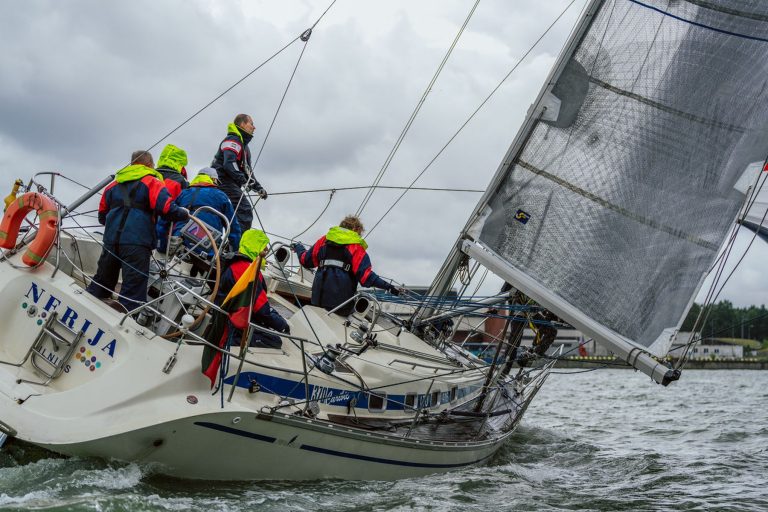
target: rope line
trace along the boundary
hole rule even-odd
[[[738,233],[742,226],[741,222],[737,222],[732,229],[731,235],[716,263],[717,269],[714,278],[698,316],[692,328],[693,332],[706,324],[713,305],[736,270],[741,264],[757,236],[757,232],[754,233],[747,247],[721,285],[719,284],[729,257],[734,246]],[[756,178],[749,195],[745,198],[744,205],[739,220],[744,220],[749,211],[753,206],[768,177],[764,170]],[[682,370],[687,361],[690,350],[694,342],[689,340],[675,368]],[[768,157],[765,158],[761,169],[765,169],[768,164]],[[761,220],[761,225],[768,215],[767,209]]]
[[[458,192],[467,193],[483,193],[486,191],[479,189],[445,188],[431,187],[415,187],[399,186],[368,185],[364,186],[338,187],[332,188],[312,189],[269,193],[269,196],[303,194],[309,193],[330,192],[346,191],[353,190],[360,190],[372,188],[385,189],[402,190],[406,189],[420,191]]]
[[[390,151],[377,175],[374,179],[372,185],[356,211],[355,215],[360,216],[375,192],[377,186],[387,171],[394,157],[416,118],[444,67],[456,46],[478,5],[481,0],[476,0],[459,31],[456,35],[433,76],[416,105],[394,145]]]
[[[763,313],[742,321],[730,325],[710,333],[710,337],[721,334],[751,323],[757,320],[768,317],[768,313]],[[704,339],[703,335],[696,337],[692,336],[688,343],[672,348],[668,353],[683,349],[686,349]],[[702,325],[702,331],[705,329]]]
[[[224,96],[281,53],[300,39],[300,35],[296,37],[274,53],[264,61],[230,86],[205,105],[199,109],[180,124],[159,139],[145,150],[150,151],[200,114]]]
[[[307,47],[309,39],[304,40],[304,38],[300,36],[304,42],[302,49],[290,76],[279,103],[270,124],[264,139],[251,169],[251,173],[253,173],[260,160],[260,158],[268,140],[286,97],[297,71]]]
[[[369,236],[400,201],[410,189],[422,176],[442,154],[445,150],[464,129],[477,114],[526,58],[538,45],[541,41],[551,30],[554,26],[565,14],[577,0],[571,0],[565,8],[514,65],[511,69],[486,97],[467,119],[442,147],[437,153],[414,179],[411,183],[380,218],[368,232],[366,236]]]
[[[146,151],[150,151],[208,108],[272,60],[297,41],[302,39],[304,32],[290,41],[278,50],[256,67],[250,71],[194,113],[181,123],[150,146]],[[313,28],[320,22],[337,0],[333,0],[323,13],[318,18],[312,26]]]
[[[325,10],[318,18],[312,26],[311,25],[310,31],[314,29],[333,6],[336,2],[338,0],[333,0],[331,3]],[[304,35],[303,33],[302,36]]]
[[[251,210],[257,219],[262,231],[266,233],[266,230],[258,214],[255,210],[255,205],[259,202],[260,196],[253,203],[247,192],[255,178],[253,168],[257,165],[264,148],[289,90],[305,51],[313,29],[327,13],[337,0],[333,0],[331,3],[311,27],[305,31],[292,41],[300,40],[304,42],[302,50],[292,71],[292,73],[286,86],[267,133],[252,168],[249,169],[250,173],[246,183],[238,201],[234,208],[233,216],[230,220],[231,223],[236,216],[241,203],[245,199],[249,204]]]
[[[297,239],[311,229],[320,219],[325,213],[328,209],[331,203],[333,198],[336,191],[335,190],[331,190],[328,201],[323,209],[314,221],[305,229],[300,233],[291,238],[291,240]]]

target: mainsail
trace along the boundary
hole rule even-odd
[[[649,356],[664,356],[744,202],[745,194],[733,187],[751,163],[764,161],[768,152],[768,2],[756,0],[593,0],[555,67],[463,235],[461,249],[661,383],[677,377]]]

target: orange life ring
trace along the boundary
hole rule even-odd
[[[38,231],[34,239],[28,246],[22,257],[22,262],[28,266],[36,266],[46,257],[56,239],[58,232],[59,213],[55,202],[47,196],[33,192],[28,192],[17,198],[9,205],[0,224],[0,248],[11,249],[15,247],[21,223],[29,212],[34,209],[38,212],[40,223]]]

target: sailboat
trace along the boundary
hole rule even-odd
[[[759,2],[594,0],[589,3],[489,185],[423,300],[413,299],[413,311],[406,319],[388,313],[384,298],[364,290],[352,298],[353,311],[348,317],[310,305],[312,274],[294,265],[287,247],[274,243],[265,275],[272,304],[288,318],[292,334],[281,334],[282,348],[217,348],[204,335],[218,306],[211,302],[220,277],[219,238],[195,218],[197,242],[213,249],[214,257],[208,273],[192,277],[184,250],[153,271],[150,300],[135,311],[123,311],[84,292],[101,250],[98,237],[65,228],[63,221],[110,181],[108,177],[70,205],[60,204],[38,174],[12,199],[3,219],[0,317],[4,330],[0,347],[0,433],[65,455],[101,457],[150,465],[156,472],[186,478],[231,480],[344,478],[392,480],[451,470],[487,462],[510,437],[556,361],[540,353],[516,359],[522,328],[536,320],[551,331],[559,319],[579,328],[628,364],[665,386],[680,378],[682,367],[671,368],[664,358],[707,273],[743,211],[749,193],[735,185],[763,167],[768,150],[768,58],[768,8]],[[495,357],[489,365],[450,341],[450,320],[489,306],[507,314]],[[455,283],[482,266],[508,282],[503,293],[481,300],[448,295]],[[219,350],[225,362],[214,390],[200,368],[203,350]],[[29,230],[19,230],[26,213],[39,213]],[[526,308],[532,298],[538,309]]]

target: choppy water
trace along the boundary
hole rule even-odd
[[[687,371],[674,387],[662,390],[643,376],[627,370],[602,370],[593,372],[552,375],[510,443],[488,465],[447,474],[396,482],[226,483],[211,484],[176,480],[154,475],[139,466],[82,459],[64,459],[32,447],[9,444],[0,453],[0,510],[34,509],[39,510],[291,510],[326,511],[437,510],[691,510],[768,511],[768,371]]]

